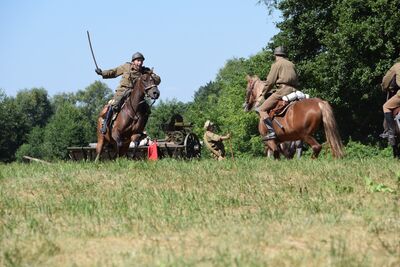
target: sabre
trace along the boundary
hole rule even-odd
[[[96,61],[93,50],[90,37],[89,32],[90,31],[87,31],[87,35],[90,48],[91,52],[96,68],[96,69],[100,69],[99,68]]]

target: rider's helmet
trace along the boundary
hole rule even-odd
[[[206,131],[209,127],[214,125],[214,123],[209,120],[207,120],[204,125],[204,129],[206,129]]]
[[[132,57],[132,61],[134,61],[136,59],[142,59],[144,62],[145,59],[142,53],[138,52],[137,52],[135,53],[134,53]]]
[[[274,55],[281,56],[286,56],[286,52],[283,46],[279,46],[275,48],[274,51]]]

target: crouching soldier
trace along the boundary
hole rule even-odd
[[[207,120],[204,125],[204,129],[207,131],[204,134],[204,142],[206,146],[210,151],[212,156],[216,159],[221,160],[225,159],[226,154],[224,146],[223,141],[231,138],[230,134],[224,135],[226,136],[221,136],[215,133],[216,129],[215,125],[209,120]]]

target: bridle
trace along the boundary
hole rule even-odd
[[[144,88],[143,90],[144,92],[144,96],[142,100],[140,101],[139,102],[137,106],[138,107],[143,103],[148,103],[149,101],[153,101],[149,104],[148,104],[150,108],[153,106],[156,101],[156,99],[153,99],[149,94],[150,89],[151,89],[158,86],[157,85],[153,83]],[[134,107],[133,102],[132,104],[132,99],[133,98],[129,97],[129,104],[133,112],[133,116],[131,113],[132,112],[126,112],[127,114],[130,118],[135,120],[138,116],[137,115],[137,111]],[[141,78],[138,78],[134,81],[135,85],[137,82],[143,82],[138,80]],[[132,90],[134,90],[134,85],[133,88]]]
[[[249,100],[251,95],[253,92],[256,81],[255,79],[251,79],[250,83],[246,91],[246,104],[249,104]]]
[[[143,100],[142,99],[139,103],[139,105],[144,102],[148,103],[149,102],[151,101],[151,105],[150,103],[149,106],[152,107],[154,103],[155,103],[157,99],[153,99],[149,94],[149,90],[155,87],[157,87],[157,85],[153,84],[150,85],[144,88],[144,92],[145,94]]]

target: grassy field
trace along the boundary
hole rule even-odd
[[[221,162],[206,160],[188,162],[168,159],[156,162],[137,162],[122,160],[97,164],[91,163],[19,164],[0,165],[0,266],[400,266],[400,166],[398,161],[388,158],[329,160],[331,159],[279,161],[255,158]]]

